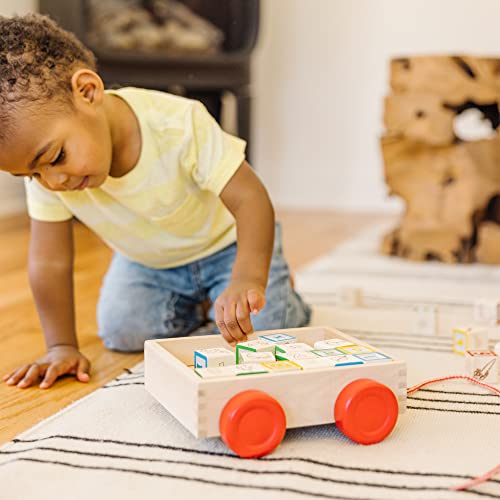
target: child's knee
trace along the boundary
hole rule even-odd
[[[290,289],[288,294],[285,300],[277,301],[268,301],[268,305],[258,314],[252,318],[252,324],[255,331],[289,328],[295,328],[305,326],[309,323],[311,316],[311,309],[294,290]]]
[[[114,310],[107,307],[98,307],[98,334],[106,347],[112,350],[123,352],[139,352],[143,350],[145,340],[186,336],[204,323],[203,316],[190,308],[189,315],[185,310],[179,311],[174,308],[157,308],[147,314],[139,307],[122,307],[117,305]]]
[[[294,328],[306,326],[309,324],[312,312],[310,306],[304,302],[300,295],[292,289],[287,302],[287,308],[284,328]]]
[[[145,340],[148,340],[147,335],[142,335],[136,331],[132,331],[124,325],[116,322],[104,320],[99,322],[99,326],[98,335],[108,349],[121,352],[139,352],[143,350]]]

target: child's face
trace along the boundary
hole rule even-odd
[[[19,105],[14,116],[15,129],[9,140],[0,145],[0,169],[15,175],[36,178],[44,186],[53,191],[71,191],[99,187],[107,178],[111,169],[113,157],[113,146],[112,135],[116,136],[117,127],[111,123],[122,119],[116,114],[105,95],[102,81],[96,73],[87,69],[80,69],[74,73],[71,79],[72,95],[72,104],[50,103],[39,104],[36,108],[34,104],[27,106]]]
[[[73,110],[68,104],[65,108],[60,104],[45,104],[34,114],[27,109],[20,109],[15,117],[15,130],[13,137],[0,146],[0,169],[17,176],[26,176],[37,179],[44,187],[54,191],[71,191],[98,187],[105,181],[110,172],[112,157],[111,129],[103,106],[98,102],[81,99],[77,95]]]

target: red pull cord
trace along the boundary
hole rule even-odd
[[[407,389],[407,395],[411,394],[417,391],[421,388],[427,385],[434,383],[455,379],[464,379],[488,389],[500,396],[500,389],[494,387],[477,380],[469,376],[463,375],[453,375],[450,376],[434,379],[429,380],[414,386]]]
[[[436,379],[432,379],[416,385],[407,389],[407,394],[409,395],[417,391],[427,385],[454,379],[464,379],[481,386],[491,391],[500,396],[500,389],[494,387],[477,380],[471,377],[463,375],[454,375]],[[450,489],[455,491],[464,490],[485,482],[493,478],[495,475],[500,474],[500,464],[484,474],[459,485],[451,487]]]
[[[464,483],[450,488],[452,490],[456,490],[456,491],[468,489],[474,486],[485,482],[491,479],[496,475],[500,473],[500,464],[494,468],[487,472],[483,475],[477,477]]]

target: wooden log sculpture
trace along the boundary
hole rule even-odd
[[[392,93],[385,100],[384,122],[386,131],[381,141],[386,180],[391,194],[399,195],[404,201],[406,208],[398,227],[385,236],[382,247],[384,253],[416,260],[436,259],[445,262],[479,262],[500,264],[500,137],[497,131],[500,124],[499,104],[500,100],[500,59],[494,59],[463,56],[459,57],[431,56],[391,60],[390,79]]]

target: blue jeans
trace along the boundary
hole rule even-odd
[[[130,260],[119,254],[115,254],[104,280],[97,309],[99,335],[108,349],[126,352],[134,352],[143,350],[144,341],[150,339],[187,336],[207,321],[201,304],[207,300],[212,304],[228,285],[236,253],[236,242],[213,255],[179,267],[164,269],[150,268]],[[305,326],[309,321],[311,312],[309,307],[291,287],[289,269],[282,252],[281,229],[276,224],[275,241],[266,294],[266,306],[256,315],[250,316],[255,331]],[[214,320],[213,304],[208,313],[209,319]]]

